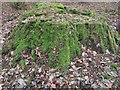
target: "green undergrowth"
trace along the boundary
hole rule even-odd
[[[70,65],[70,60],[75,57],[77,56],[80,57],[82,52],[81,47],[81,45],[84,45],[85,47],[89,47],[95,50],[100,50],[101,53],[105,53],[105,52],[107,49],[113,53],[116,53],[117,50],[116,45],[117,45],[118,33],[117,31],[113,31],[111,27],[108,25],[103,23],[93,22],[86,22],[74,21],[66,18],[65,16],[62,20],[61,18],[56,20],[55,20],[54,16],[52,19],[51,17],[56,14],[56,11],[52,10],[52,8],[62,10],[65,10],[65,7],[61,4],[49,4],[45,9],[44,4],[46,3],[37,4],[37,9],[35,9],[39,12],[34,12],[36,11],[32,10],[29,12],[25,13],[19,22],[18,26],[16,27],[9,37],[8,42],[9,40],[9,44],[8,44],[4,47],[3,52],[7,54],[12,50],[15,52],[14,57],[15,63],[17,60],[23,69],[24,67],[24,62],[23,51],[25,51],[29,53],[34,59],[35,54],[34,49],[37,47],[39,47],[42,54],[48,53],[49,65],[54,68],[57,67],[66,67]],[[23,20],[30,16],[34,16],[33,17],[30,21],[26,23],[22,23]],[[68,14],[62,12],[62,14],[58,12],[60,16],[61,15],[66,15]],[[100,44],[99,48],[98,46],[97,48],[97,44]],[[51,8],[47,8],[49,5]],[[50,9],[51,11],[51,12],[49,11]],[[35,13],[30,13],[33,12]]]
[[[10,2],[10,6],[15,9],[18,10],[24,9],[25,7],[25,2]]]

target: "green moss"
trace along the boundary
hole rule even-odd
[[[24,49],[28,46],[25,41],[26,40],[20,40],[19,45],[16,47],[15,52],[15,60],[17,60],[21,59],[21,56]]]
[[[59,66],[65,67],[63,66],[68,66],[70,63],[70,50],[69,41],[68,34],[66,32],[65,35],[63,39],[64,41],[62,42],[66,43],[62,46],[64,47],[59,48],[58,59],[59,61],[57,62],[61,65]]]
[[[70,63],[70,49],[68,41],[66,41],[66,43],[64,47],[60,49],[59,48],[59,53],[58,57],[59,61],[58,62],[61,67],[64,67],[69,65]]]
[[[36,3],[35,8],[40,8],[38,9],[45,7],[45,3],[43,2],[41,3]]]
[[[112,78],[112,76],[106,73],[103,73],[103,77],[106,79],[108,79]]]
[[[102,51],[105,52],[105,50],[107,50],[107,49],[109,45],[108,44],[107,32],[106,32],[106,29],[104,28],[104,25],[100,25],[100,28],[99,28],[99,38],[100,38],[100,44],[101,44]],[[106,26],[105,27],[106,27]]]
[[[103,53],[104,53],[106,49],[107,49],[114,53],[116,52],[116,47],[117,43],[116,41],[118,38],[118,33],[113,31],[109,26],[103,23],[94,22],[90,22],[85,20],[85,22],[78,21],[74,21],[74,15],[73,18],[72,16],[73,20],[71,20],[71,17],[64,17],[65,13],[62,15],[57,11],[62,10],[65,10],[65,12],[69,14],[69,12],[66,12],[65,8],[64,5],[63,5],[59,3],[58,4],[48,3],[49,4],[42,3],[43,4],[40,4],[36,7],[40,7],[40,10],[39,8],[35,9],[35,7],[33,11],[24,14],[20,21],[18,25],[11,34],[9,38],[9,44],[6,45],[4,52],[9,53],[10,50],[14,50],[15,52],[14,60],[16,61],[25,59],[22,57],[23,50],[28,51],[29,51],[33,58],[35,57],[35,53],[34,49],[37,47],[39,47],[41,52],[44,54],[44,53],[48,53],[48,57],[50,66],[55,68],[56,67],[66,67],[70,64],[70,60],[75,57],[77,56],[80,57],[82,52],[80,46],[83,45],[86,47],[89,47],[95,50],[98,50],[98,46],[97,48],[96,46],[99,42],[101,46],[100,47]],[[31,20],[27,23],[23,24],[22,21],[30,17],[30,16],[34,16],[34,19],[29,19]],[[56,11],[60,17],[53,17],[54,14],[54,16],[56,15]],[[45,6],[48,5],[47,7],[44,7],[44,4],[45,4]],[[78,14],[73,14],[76,15]],[[43,18],[40,17],[42,16]]]
[[[100,40],[99,40],[101,47],[101,48],[104,53],[107,49],[113,52],[114,53],[116,52],[115,48],[116,50],[116,46],[117,45],[113,44],[113,42],[115,39],[114,35],[113,37],[111,37],[112,35],[110,33],[112,30],[109,29],[108,25],[104,25],[100,24],[102,25],[97,25],[96,27],[97,33],[99,37]],[[111,41],[111,39],[112,39],[112,40]]]
[[[118,67],[117,65],[113,63],[109,63],[110,66],[113,71],[116,71]]]
[[[109,32],[108,30],[109,40],[110,46],[110,50],[114,53],[115,53],[117,48],[116,47],[117,44],[116,43],[114,33],[111,29]]]
[[[41,3],[36,3],[35,9],[36,8],[40,8],[38,9],[43,8],[47,7],[46,6],[46,5],[51,7],[55,9],[64,9],[64,5],[60,3],[54,3],[46,2],[48,3],[44,2],[39,2]]]
[[[25,8],[25,2],[10,2],[11,7],[17,10],[20,10]]]
[[[70,62],[70,56],[69,52],[70,54],[69,41],[68,35],[67,32],[68,34],[67,24],[62,23],[60,24],[49,23],[45,23],[45,26],[48,26],[43,28],[45,29],[43,30],[45,30],[42,36],[41,37],[41,49],[43,52],[47,52],[48,50],[49,54],[50,55],[48,55],[50,59],[51,63],[51,64],[54,68],[56,65],[54,64],[58,64],[58,66],[68,66],[68,65]],[[57,51],[56,52],[56,54],[52,52],[55,52],[54,49],[55,47]]]
[[[71,57],[80,56],[81,54],[80,46],[79,39],[79,33],[77,29],[77,24],[74,24],[73,29],[73,31],[69,31],[72,33],[69,35],[70,39],[69,37],[70,49]]]
[[[18,17],[16,16],[11,15],[11,16],[8,17],[8,21],[11,21],[15,19],[16,18]]]
[[[63,14],[66,13],[65,6],[63,4],[59,3],[50,3],[46,2],[48,3],[41,2],[43,3],[38,3],[37,2],[36,7],[40,9],[41,8],[45,8],[46,6],[54,9],[58,11],[58,12]]]
[[[20,59],[19,64],[22,70],[23,69],[25,68],[25,60],[21,60]]]
[[[79,58],[81,54],[80,45],[82,44],[87,47],[91,47],[95,48],[97,46],[95,46],[100,40],[101,45],[101,49],[104,50],[109,49],[108,45],[109,39],[110,38],[114,38],[112,37],[114,36],[110,37],[104,29],[104,26],[100,25],[96,25],[96,28],[89,28],[93,25],[87,24],[89,25],[84,24],[74,23],[72,27],[70,23],[56,23],[56,24],[53,22],[45,22],[41,24],[39,24],[41,23],[37,21],[31,24],[32,26],[27,27],[27,25],[23,26],[23,28],[22,29],[17,31],[13,41],[11,42],[12,44],[15,40],[16,41],[15,46],[16,44],[15,53],[15,60],[19,59],[23,56],[21,56],[23,50],[29,47],[31,50],[38,46],[43,53],[46,53],[47,51],[50,61],[50,66],[54,67],[58,66],[63,67],[67,67],[70,63],[70,59],[76,56],[79,56]],[[54,53],[54,48],[56,49],[56,53]],[[110,48],[113,44],[114,45],[113,42],[111,46],[111,43],[110,44]],[[34,54],[32,50],[32,57],[33,55]],[[114,46],[113,45],[113,50],[115,48]],[[40,30],[43,29],[43,31]],[[108,35],[109,37],[106,36]]]
[[[82,16],[83,15],[90,16],[94,16],[95,15],[92,11],[84,9],[84,10],[81,11]]]
[[[80,14],[80,10],[76,8],[71,8],[69,11],[70,13],[75,14]]]
[[[31,53],[32,57],[35,57],[36,53],[35,55],[35,50],[32,50]]]
[[[100,16],[100,19],[103,19],[104,21],[109,20],[104,16]]]

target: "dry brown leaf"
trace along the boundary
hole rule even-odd
[[[64,79],[62,80],[66,83],[64,84],[68,84],[70,82],[68,80]]]
[[[109,88],[112,88],[113,84],[111,83],[107,84],[108,89]]]
[[[77,55],[75,58],[75,60],[78,60],[79,59]]]
[[[87,80],[90,78],[87,76],[83,77]]]
[[[70,75],[70,78],[74,78],[75,76],[74,75]]]
[[[51,84],[51,88],[56,88],[56,85],[55,84]]]
[[[53,72],[57,70],[56,68],[55,69],[51,69],[47,72]]]
[[[41,73],[42,72],[42,68],[39,68],[38,72]]]
[[[83,57],[87,57],[88,56],[86,52],[83,52],[82,55]]]
[[[82,71],[86,72],[89,70],[85,69]]]
[[[71,67],[69,70],[69,71],[73,72],[74,71]]]
[[[25,58],[28,58],[30,56],[26,54],[23,54],[24,59]]]
[[[93,56],[96,56],[97,54],[97,52],[95,51],[93,51]]]
[[[12,51],[10,53],[12,57],[14,55],[14,51]]]
[[[77,68],[74,64],[72,67],[73,70],[77,70]]]
[[[32,56],[28,56],[27,59],[28,60],[33,59]]]
[[[80,59],[78,59],[79,64],[80,63],[82,63],[84,62]]]
[[[50,83],[51,81],[52,83],[54,76],[50,76],[49,79]]]
[[[99,63],[104,64],[107,62],[102,61]]]
[[[87,49],[87,52],[89,53],[93,52],[89,49]]]
[[[84,65],[87,67],[90,65],[86,62],[84,62]]]

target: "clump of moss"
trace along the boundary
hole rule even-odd
[[[42,2],[44,3],[38,3],[36,4],[36,8],[40,9],[41,8],[46,8],[46,6],[54,9],[58,11],[58,12],[63,14],[66,13],[65,6],[63,4],[59,3],[52,3],[46,2],[48,3],[44,2],[46,3]]]
[[[70,8],[69,11],[70,13],[75,14],[80,14],[80,10],[76,8]]]
[[[106,49],[107,49],[114,53],[116,52],[116,44],[117,46],[116,40],[118,37],[117,32],[113,32],[113,31],[109,26],[109,25],[103,23],[90,22],[89,20],[84,22],[85,21],[81,22],[78,18],[78,21],[77,21],[73,18],[79,17],[79,15],[77,14],[72,16],[72,20],[68,12],[62,14],[55,10],[64,10],[64,6],[62,4],[50,3],[45,8],[45,3],[41,3],[36,6],[41,8],[36,8],[36,9],[24,14],[20,21],[18,25],[15,29],[11,34],[9,38],[10,43],[6,46],[8,48],[4,51],[8,54],[10,50],[14,50],[15,52],[14,59],[15,61],[24,60],[23,56],[22,55],[24,49],[26,52],[30,52],[31,56],[34,58],[35,55],[34,48],[39,47],[41,52],[44,54],[44,53],[48,53],[49,63],[51,67],[66,67],[70,64],[70,60],[76,56],[80,57],[81,55],[81,47],[79,46],[84,45],[85,47],[89,47],[94,49],[96,48],[97,49],[99,47],[95,46],[99,43],[100,43],[100,47],[102,52],[104,53]],[[30,21],[22,24],[22,21],[31,17],[31,16],[34,18],[28,20]],[[21,64],[23,69],[24,67],[24,62],[22,61],[20,61],[20,66]],[[57,16],[55,18],[55,16],[57,12]],[[49,6],[50,8],[47,7]]]
[[[48,57],[49,56],[51,62],[53,63],[51,63],[52,67],[54,65],[54,67],[56,67],[56,65],[58,66],[62,67],[64,66],[68,66],[70,63],[70,47],[69,43],[70,41],[69,36],[68,32],[69,34],[69,29],[68,29],[69,27],[67,23],[67,22],[55,24],[54,22],[48,22],[50,23],[45,23],[45,26],[48,26],[46,27],[45,28],[43,24],[43,26],[46,31],[44,31],[44,33],[41,37],[41,46],[40,46],[42,51],[44,52],[49,51]],[[55,66],[54,63],[55,64],[56,64]]]
[[[25,2],[10,2],[11,7],[17,10],[20,10],[25,8]]]
[[[103,73],[103,77],[106,79],[109,79],[114,78],[112,76],[106,73]]]
[[[94,16],[96,14],[94,13],[90,10],[87,10],[85,9],[80,12],[82,15],[90,16]]]
[[[118,65],[113,63],[108,63],[108,64],[114,72],[115,71],[118,69]]]

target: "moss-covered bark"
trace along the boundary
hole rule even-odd
[[[9,38],[10,43],[4,48],[4,53],[9,53],[10,50],[14,50],[15,52],[14,59],[17,60],[23,60],[23,55],[22,57],[23,50],[28,51],[33,55],[33,49],[36,49],[34,48],[39,47],[42,53],[48,53],[48,56],[51,68],[52,67],[66,67],[70,64],[70,60],[74,57],[76,56],[80,57],[82,52],[80,46],[83,45],[86,47],[89,47],[97,50],[98,48],[104,53],[107,49],[114,53],[116,53],[116,48],[118,36],[118,32],[117,31],[113,31],[107,24],[94,22],[84,21],[86,22],[80,22],[78,18],[78,21],[76,21],[76,14],[75,17],[75,21],[74,19],[74,15],[73,18],[72,16],[73,20],[69,19],[69,12],[65,12],[68,13],[63,15],[68,15],[68,17],[60,16],[63,14],[58,14],[60,15],[59,19],[56,19],[52,16],[57,14],[52,12],[54,11],[50,11],[53,13],[42,13],[46,11],[42,11],[37,8],[38,11],[36,16],[33,15],[37,13],[30,14],[26,13],[28,14],[23,15],[23,17],[16,28],[15,29],[11,34]],[[63,6],[59,5],[54,5],[56,6],[52,6],[52,8],[59,9],[58,11],[61,10],[65,10],[65,8]],[[29,22],[22,24],[22,19],[24,20],[32,15],[34,18],[29,20]],[[100,44],[100,46],[98,47],[97,48],[97,44]],[[48,10],[50,8],[45,8],[45,10]],[[43,6],[42,7],[44,10]],[[40,13],[39,15],[37,14]],[[42,16],[42,20],[41,18]]]

